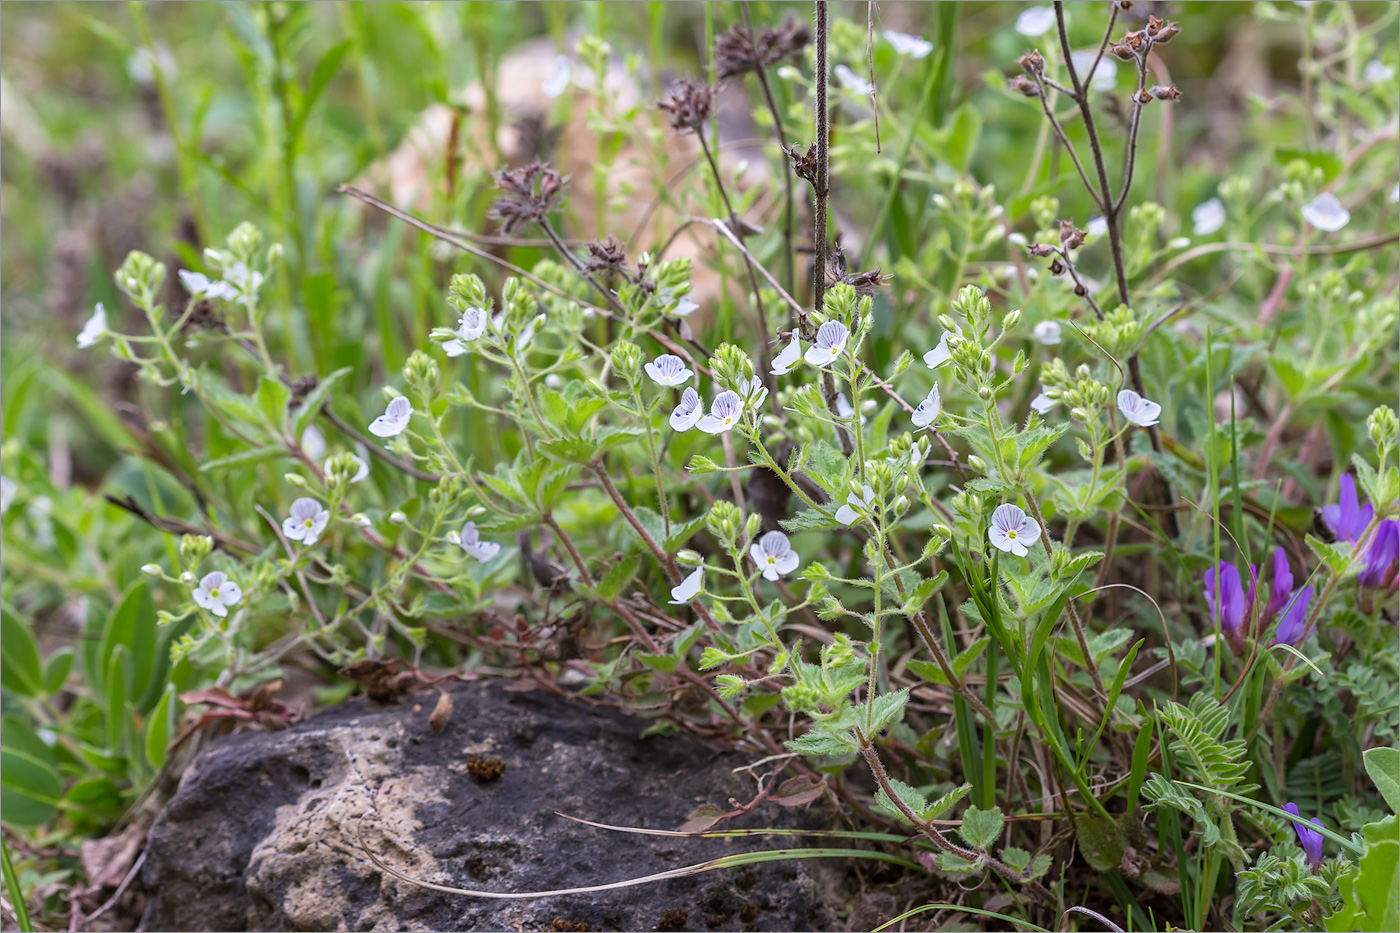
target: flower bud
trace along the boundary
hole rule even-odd
[[[896,515],[902,515],[907,512],[910,502],[907,496],[902,495],[897,498],[894,506]]]
[[[1003,329],[1008,331],[1013,329],[1022,317],[1022,310],[1016,309],[1007,314],[1003,320]]]
[[[250,263],[254,257],[262,242],[262,233],[258,228],[248,221],[243,221],[226,237],[226,244],[230,252],[241,262]]]
[[[399,510],[395,510],[390,514],[389,519],[391,523],[400,526],[404,525],[408,522],[408,518],[405,513]]]
[[[212,549],[213,541],[212,537],[201,535],[185,535],[181,537],[180,548],[181,562],[190,567],[195,567],[206,558]]]
[[[159,577],[163,576],[163,570],[159,564],[149,563],[141,566],[141,572],[146,575],[152,577]]]
[[[993,397],[993,393],[990,387],[986,386],[981,386],[978,390],[978,396],[984,401],[990,401]]]
[[[1373,410],[1367,420],[1368,432],[1373,444],[1379,449],[1387,449],[1395,443],[1400,426],[1397,422],[1397,413],[1388,406],[1382,405]]]
[[[175,622],[175,616],[167,610],[158,610],[156,614],[156,619],[158,626],[166,626]]]
[[[440,371],[438,365],[434,360],[421,350],[414,350],[406,362],[403,372],[407,383],[424,394],[430,394],[435,390],[439,380]]]
[[[372,526],[371,520],[363,513],[356,513],[351,516],[350,521],[358,526],[367,528]]]
[[[183,571],[179,578],[180,582],[185,585],[192,585],[195,583],[196,579],[195,575],[189,571]]]
[[[967,462],[976,471],[983,473],[987,473],[987,466],[985,461],[980,457],[976,455],[969,455]]]
[[[299,488],[305,488],[307,484],[305,479],[298,474],[292,473],[284,473],[284,478],[289,484]]]
[[[950,528],[948,526],[941,523],[937,523],[932,526],[933,532],[940,537],[945,538],[951,538],[952,533]]]
[[[746,521],[744,529],[744,536],[748,539],[753,539],[758,533],[761,527],[762,521],[762,515],[755,513],[750,515]]]
[[[630,383],[634,383],[640,378],[642,355],[640,349],[634,344],[626,340],[616,345],[611,356],[612,367],[619,377]]]
[[[684,549],[677,552],[675,559],[679,565],[687,567],[695,567],[701,565],[703,558],[699,553],[693,550],[688,549]]]

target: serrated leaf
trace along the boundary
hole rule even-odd
[[[954,806],[969,794],[973,788],[972,783],[964,783],[931,802],[920,812],[920,816],[926,820],[940,819],[952,810]]]
[[[809,508],[801,511],[789,519],[780,519],[780,525],[787,531],[791,533],[813,530],[822,530],[840,527],[840,523],[820,512]]]
[[[856,722],[861,724],[862,729],[869,729],[868,739],[876,737],[889,726],[900,720],[909,695],[909,687],[900,690],[876,696],[869,703],[869,718],[867,727],[866,704],[861,705],[856,714]],[[858,676],[857,681],[864,679],[864,671],[854,671]]]
[[[899,801],[915,814],[922,814],[928,807],[928,801],[919,790],[895,778],[890,778],[889,782]],[[882,812],[904,823],[910,822],[897,804],[889,795],[884,788],[878,788],[875,798],[876,807]]]
[[[939,852],[937,858],[937,865],[940,870],[954,874],[966,874],[980,871],[985,863],[985,856],[979,856],[973,860],[968,860],[948,852]]]
[[[801,470],[805,473],[827,492],[834,497],[843,492],[850,474],[850,461],[839,450],[825,441],[819,440],[804,446],[802,450]]]
[[[679,665],[681,659],[678,655],[655,654],[636,652],[634,656],[646,666],[654,670],[665,673],[672,673]]]
[[[839,735],[819,730],[813,730],[793,740],[784,743],[789,750],[805,755],[820,756],[840,756],[848,754],[856,750],[855,738],[849,733]]]
[[[1350,562],[1351,545],[1342,542],[1330,543],[1325,542],[1311,534],[1306,534],[1305,541],[1309,547],[1328,568],[1331,572],[1339,576],[1344,575]]]
[[[597,583],[596,592],[600,599],[605,602],[612,602],[619,594],[635,577],[640,565],[640,555],[633,555],[615,564]]]
[[[994,806],[989,810],[982,810],[974,805],[970,805],[964,813],[959,833],[974,849],[985,850],[995,842],[1001,831],[1004,824],[1004,816],[999,807]]]

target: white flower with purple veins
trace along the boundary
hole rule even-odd
[[[696,426],[704,414],[703,402],[694,388],[688,387],[684,390],[680,404],[671,413],[669,421],[670,427],[677,432],[685,432]]]
[[[460,356],[468,352],[468,344],[474,342],[484,334],[488,321],[486,314],[478,309],[467,309],[460,318],[455,332],[455,338],[446,342],[442,345],[445,353],[450,357]]]
[[[1056,16],[1053,7],[1031,7],[1021,12],[1016,21],[1015,28],[1017,32],[1026,37],[1038,37],[1050,30],[1056,24]]]
[[[770,531],[750,547],[750,555],[766,580],[775,581],[797,569],[801,559],[792,548],[788,537],[780,531]]]
[[[927,57],[933,49],[932,43],[920,37],[892,30],[885,30],[884,36],[898,54],[908,56],[915,59],[921,59]]]
[[[1033,398],[1030,403],[1030,408],[1039,414],[1043,416],[1058,403],[1058,399],[1053,399],[1043,390]]]
[[[1145,398],[1135,391],[1126,389],[1119,392],[1117,398],[1117,406],[1127,421],[1142,427],[1148,427],[1158,424],[1159,417],[1162,409],[1160,404]]]
[[[759,409],[767,399],[768,391],[759,376],[755,375],[747,381],[741,381],[739,387],[740,394],[744,402],[746,408]]]
[[[1033,329],[1033,333],[1036,340],[1043,345],[1048,346],[1058,345],[1061,341],[1062,327],[1057,321],[1048,320],[1037,323]]]
[[[1197,206],[1192,210],[1193,233],[1198,236],[1210,236],[1222,228],[1226,219],[1226,213],[1224,205],[1218,197],[1213,197]]]
[[[541,91],[548,97],[552,99],[561,96],[569,85],[571,76],[571,64],[568,56],[562,54],[555,57],[552,74],[541,84]]]
[[[369,432],[377,437],[385,438],[399,435],[407,428],[414,410],[406,397],[397,396],[388,403],[385,413],[375,419],[368,427]]]
[[[925,398],[912,413],[912,420],[916,427],[921,429],[927,427],[933,423],[941,413],[942,407],[940,392],[937,384],[935,383]]]
[[[807,350],[804,358],[808,364],[819,367],[825,367],[837,358],[845,348],[849,335],[849,329],[840,321],[827,321],[818,330],[815,343]]]
[[[242,597],[242,589],[223,572],[216,571],[206,574],[192,592],[192,597],[197,605],[220,617],[227,617],[228,608],[238,603]]]
[[[926,366],[931,369],[935,369],[951,360],[951,352],[948,344],[949,333],[945,331],[937,345],[925,354],[923,358]]]
[[[470,556],[482,562],[488,561],[496,556],[501,550],[501,544],[481,540],[479,532],[474,523],[468,520],[459,533],[448,533],[448,539],[459,545]]]
[[[671,598],[668,604],[677,605],[684,605],[694,600],[701,590],[703,585],[703,566],[698,568],[683,579],[681,583],[671,589]]]
[[[86,349],[96,344],[101,338],[107,334],[107,323],[104,305],[99,302],[96,306],[93,314],[85,323],[83,328],[77,336],[77,348]]]
[[[308,497],[302,497],[295,500],[291,507],[289,516],[284,519],[282,527],[284,535],[291,540],[299,541],[305,546],[313,546],[328,523],[331,513],[323,507],[318,500]]]
[[[874,87],[866,80],[849,67],[843,64],[838,64],[834,70],[834,75],[843,87],[858,96],[870,95]]]
[[[849,526],[853,524],[860,518],[861,512],[869,512],[874,508],[875,494],[871,486],[864,485],[860,496],[853,492],[848,494],[847,503],[839,508],[835,515],[835,519],[845,525]]]
[[[795,366],[801,357],[801,347],[800,340],[795,330],[790,342],[773,361],[773,365],[770,371],[772,375],[785,375]]]
[[[710,412],[698,420],[698,428],[709,434],[718,434],[728,432],[739,423],[744,407],[742,398],[734,391],[725,391],[715,398],[711,406]]]
[[[182,269],[177,273],[183,285],[193,298],[218,298],[231,301],[238,297],[238,292],[233,286],[226,282],[219,280],[212,280],[205,274],[188,270]]]
[[[689,381],[693,374],[680,357],[670,354],[664,354],[645,364],[644,369],[647,375],[657,384],[663,386],[677,386],[682,385]]]
[[[1021,509],[1013,504],[1003,504],[994,511],[988,533],[991,544],[998,549],[1022,557],[1027,556],[1029,547],[1034,545],[1039,538],[1041,531],[1040,526]]]
[[[354,454],[344,454],[355,466],[354,473],[348,476],[348,482],[357,483],[367,478],[369,474],[368,464],[361,458]],[[337,458],[333,456],[325,461],[323,468],[328,478],[333,474],[332,465],[336,463]]]
[[[1332,193],[1324,191],[1302,208],[1301,212],[1304,219],[1315,228],[1328,232],[1336,232],[1346,226],[1350,220],[1350,213]]]

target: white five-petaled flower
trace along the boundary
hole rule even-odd
[[[358,483],[369,476],[369,465],[361,458],[354,454],[346,454],[355,465],[355,472],[347,478],[350,483]],[[332,465],[337,459],[333,456],[325,461],[323,468],[328,479],[332,474]]]
[[[555,57],[552,74],[541,84],[541,91],[548,97],[552,99],[561,96],[569,85],[571,76],[571,64],[568,56],[561,54]]]
[[[680,357],[670,354],[664,354],[644,365],[645,372],[656,384],[663,386],[677,386],[685,384],[692,377],[693,373]]]
[[[920,37],[892,30],[885,30],[884,36],[898,54],[917,59],[925,58],[933,49],[932,43]]]
[[[241,262],[234,262],[224,273],[224,283],[233,289],[236,297],[254,297],[264,281],[264,275]]]
[[[214,571],[205,575],[191,593],[196,604],[219,617],[227,617],[228,607],[238,604],[242,597],[241,588],[221,571]]]
[[[775,581],[796,569],[800,562],[800,558],[792,548],[787,535],[780,531],[770,531],[750,547],[750,555],[766,580]]]
[[[1133,390],[1126,389],[1119,392],[1117,398],[1117,406],[1127,421],[1142,427],[1149,427],[1157,424],[1162,409],[1160,404],[1143,397]]]
[[[793,331],[790,343],[784,348],[774,360],[770,371],[772,375],[785,375],[795,366],[801,357],[801,345],[797,332]]]
[[[227,282],[220,280],[211,280],[206,274],[184,269],[180,269],[178,275],[183,285],[193,298],[218,298],[230,301],[235,300],[238,296],[238,290]]]
[[[941,413],[942,409],[941,397],[938,385],[935,383],[924,400],[923,399],[911,415],[914,425],[922,429],[932,424]]]
[[[859,96],[867,95],[872,92],[873,86],[851,68],[843,64],[838,64],[834,69],[834,74],[840,84],[846,89]]]
[[[1034,545],[1039,538],[1041,531],[1040,526],[1019,507],[1008,503],[1000,506],[994,511],[988,533],[991,544],[999,550],[1023,557],[1028,554],[1028,548]]]
[[[1022,11],[1017,18],[1015,26],[1016,31],[1022,35],[1033,38],[1042,35],[1055,25],[1056,19],[1054,8],[1048,7],[1032,7]]]
[[[1036,340],[1043,345],[1048,346],[1058,345],[1061,341],[1062,327],[1057,321],[1047,320],[1036,324],[1033,329],[1033,333]]]
[[[849,331],[845,324],[833,320],[822,324],[817,333],[815,343],[807,350],[804,358],[808,364],[819,367],[825,367],[838,357],[845,347],[849,336]]]
[[[699,419],[698,425],[701,430],[710,434],[718,434],[728,432],[738,424],[744,409],[743,401],[737,393],[731,390],[720,394],[712,401],[710,412]]]
[[[699,309],[699,305],[693,301],[687,296],[681,296],[675,306],[670,312],[673,316],[684,318],[689,316],[695,311]]]
[[[1224,205],[1218,197],[1213,197],[1198,205],[1192,210],[1193,233],[1198,236],[1210,236],[1222,228],[1226,219],[1226,213]]]
[[[409,424],[413,411],[412,405],[406,397],[398,396],[391,400],[387,405],[385,413],[375,419],[368,427],[369,432],[378,437],[392,437],[401,434]]]
[[[292,503],[289,516],[283,520],[283,534],[289,539],[299,541],[305,546],[313,546],[329,521],[330,512],[323,508],[318,500],[308,497],[300,497]]]
[[[1030,408],[1039,414],[1043,416],[1058,403],[1058,400],[1050,398],[1043,390],[1032,399],[1030,403]]]
[[[938,344],[925,354],[923,358],[926,366],[931,369],[937,368],[951,359],[951,353],[948,345],[949,333],[945,331],[942,335]]]
[[[754,376],[746,381],[741,381],[739,385],[739,392],[746,408],[759,409],[768,398],[768,391],[758,374]]]
[[[688,386],[683,392],[681,402],[673,411],[670,416],[669,423],[672,429],[679,432],[685,432],[694,427],[701,419],[704,414],[703,402],[694,388]]]
[[[671,589],[671,599],[668,604],[677,605],[684,605],[694,600],[701,590],[703,583],[703,566],[696,568],[693,572],[683,579],[681,583]]]
[[[857,496],[855,492],[848,493],[847,504],[840,507],[835,515],[835,519],[845,525],[850,526],[860,518],[860,510],[869,511],[873,508],[875,497],[874,490],[868,484],[862,487],[862,496]]]
[[[478,530],[473,521],[467,521],[459,533],[448,533],[448,539],[456,543],[469,555],[479,561],[485,562],[496,556],[501,551],[501,544],[481,540]]]
[[[1346,226],[1350,219],[1350,213],[1332,193],[1324,192],[1316,197],[1302,208],[1301,213],[1305,220],[1315,228],[1328,232],[1336,232]]]
[[[86,349],[96,344],[107,332],[107,323],[104,305],[100,302],[95,305],[94,313],[85,323],[83,328],[77,336],[77,348]]]
[[[468,353],[468,345],[481,337],[485,332],[488,322],[487,315],[479,309],[473,309],[469,308],[462,314],[454,331],[455,338],[442,343],[443,351],[450,357],[456,357]]]

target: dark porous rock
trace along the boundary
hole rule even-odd
[[[472,683],[453,692],[455,713],[438,735],[428,725],[434,698],[378,709],[356,700],[281,732],[248,732],[217,741],[197,757],[151,831],[142,880],[150,898],[142,926],[152,930],[832,930],[845,870],[840,862],[813,860],[770,862],[600,892],[511,900],[486,899],[433,890],[382,872],[365,853],[367,845],[382,862],[421,882],[493,892],[533,892],[599,885],[654,874],[730,854],[804,844],[791,838],[694,839],[607,831],[562,818],[555,811],[611,824],[673,830],[699,805],[751,799],[757,789],[751,774],[732,770],[760,756],[716,753],[685,735],[641,737],[647,722],[541,691],[511,692],[498,684]],[[822,813],[765,804],[729,826],[816,826]]]

